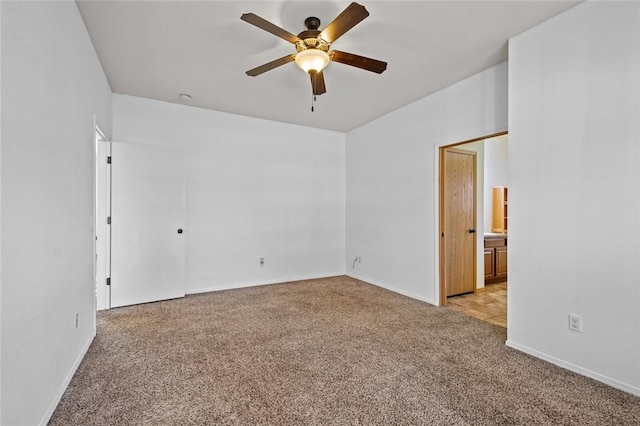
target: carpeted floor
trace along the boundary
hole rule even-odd
[[[498,425],[511,424],[640,425],[640,399],[505,347],[506,329],[461,314],[446,308],[435,307],[346,277],[337,277],[189,296],[181,299],[109,310],[98,314],[98,334],[51,420],[50,425]]]

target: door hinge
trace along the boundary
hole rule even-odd
[[[111,285],[111,278],[109,277],[110,278],[106,278],[106,285],[109,286]]]
[[[111,217],[109,217],[111,216],[107,217],[107,225],[111,225]]]
[[[112,162],[112,158],[113,157],[109,156],[107,158],[107,164],[111,164]]]

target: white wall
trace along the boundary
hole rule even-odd
[[[122,95],[113,95],[114,141],[174,147],[184,150],[187,164],[186,189],[186,293],[344,274],[345,212],[345,134],[297,126]],[[265,257],[265,267],[259,267],[260,256]]]
[[[485,140],[484,149],[484,226],[485,232],[492,232],[493,193],[492,188],[498,186],[504,186],[508,187],[508,135],[504,135]]]
[[[2,2],[2,148],[1,164],[2,204],[2,278],[1,323],[2,425],[33,425],[46,423],[95,333],[95,290],[93,282],[93,231],[90,226],[90,217],[93,213],[93,173],[94,139],[93,114],[97,115],[99,125],[108,133],[111,128],[111,98],[110,89],[75,3],[68,2]],[[79,313],[79,328],[75,328],[75,312]]]
[[[1,95],[0,98],[0,310],[2,306],[2,243],[1,245],[2,237],[2,175],[1,171],[2,157],[2,108]],[[2,322],[1,311],[0,312],[0,424],[2,421],[3,416],[2,405],[2,385],[1,387],[2,379],[2,331],[1,326]],[[2,2],[0,2],[0,89],[1,91],[2,81]]]
[[[352,131],[347,134],[347,179],[347,239],[346,250],[347,274],[413,297],[437,304],[438,294],[437,209],[438,147],[504,131],[507,127],[507,63],[502,63]],[[351,268],[354,256],[360,256],[362,261]]]
[[[509,175],[510,193],[508,328],[507,344],[628,391],[640,396],[640,193],[640,2],[586,2],[516,37],[510,42],[509,81]],[[582,315],[583,333],[568,331],[568,313]]]

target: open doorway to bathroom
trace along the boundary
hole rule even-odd
[[[441,265],[440,284],[441,304],[465,314],[503,327],[507,327],[508,231],[508,176],[507,169],[508,135],[505,133],[454,145],[456,150],[475,153],[476,162],[475,197],[476,210],[475,221],[463,230],[469,232],[473,230],[475,250],[475,260],[472,267],[474,271],[468,271],[467,275],[475,276],[473,288],[468,286],[466,292],[448,291],[446,277],[448,271],[453,271],[461,268],[459,257],[448,255],[445,251],[444,223],[447,214],[444,210],[447,190],[444,184],[446,169],[443,164],[444,152],[454,146],[441,147],[440,183],[440,231],[442,236],[440,250]]]

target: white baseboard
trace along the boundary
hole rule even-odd
[[[391,286],[366,278],[360,276],[356,274],[351,273],[347,273],[346,275],[359,280],[388,290],[408,297],[428,303],[433,305],[438,306],[438,305],[434,300],[417,295],[413,293],[402,290],[395,287]]]
[[[626,392],[636,396],[640,396],[640,388],[627,384],[603,375],[565,361],[509,340],[505,341],[507,346],[556,365],[562,368],[593,379],[615,388]]]
[[[39,424],[42,426],[46,426],[52,416],[54,412],[61,400],[68,386],[90,347],[95,337],[95,334],[93,334],[88,341],[80,353],[67,375],[54,400],[45,414],[42,420]]]
[[[186,294],[195,294],[235,289],[252,287],[265,285],[278,284],[288,282],[302,281],[306,280],[327,278],[339,276],[344,276],[344,271],[334,273],[318,275],[297,277],[282,278],[264,281],[246,282],[228,285],[211,287],[213,286],[201,287],[194,289],[190,289],[186,291]]]

